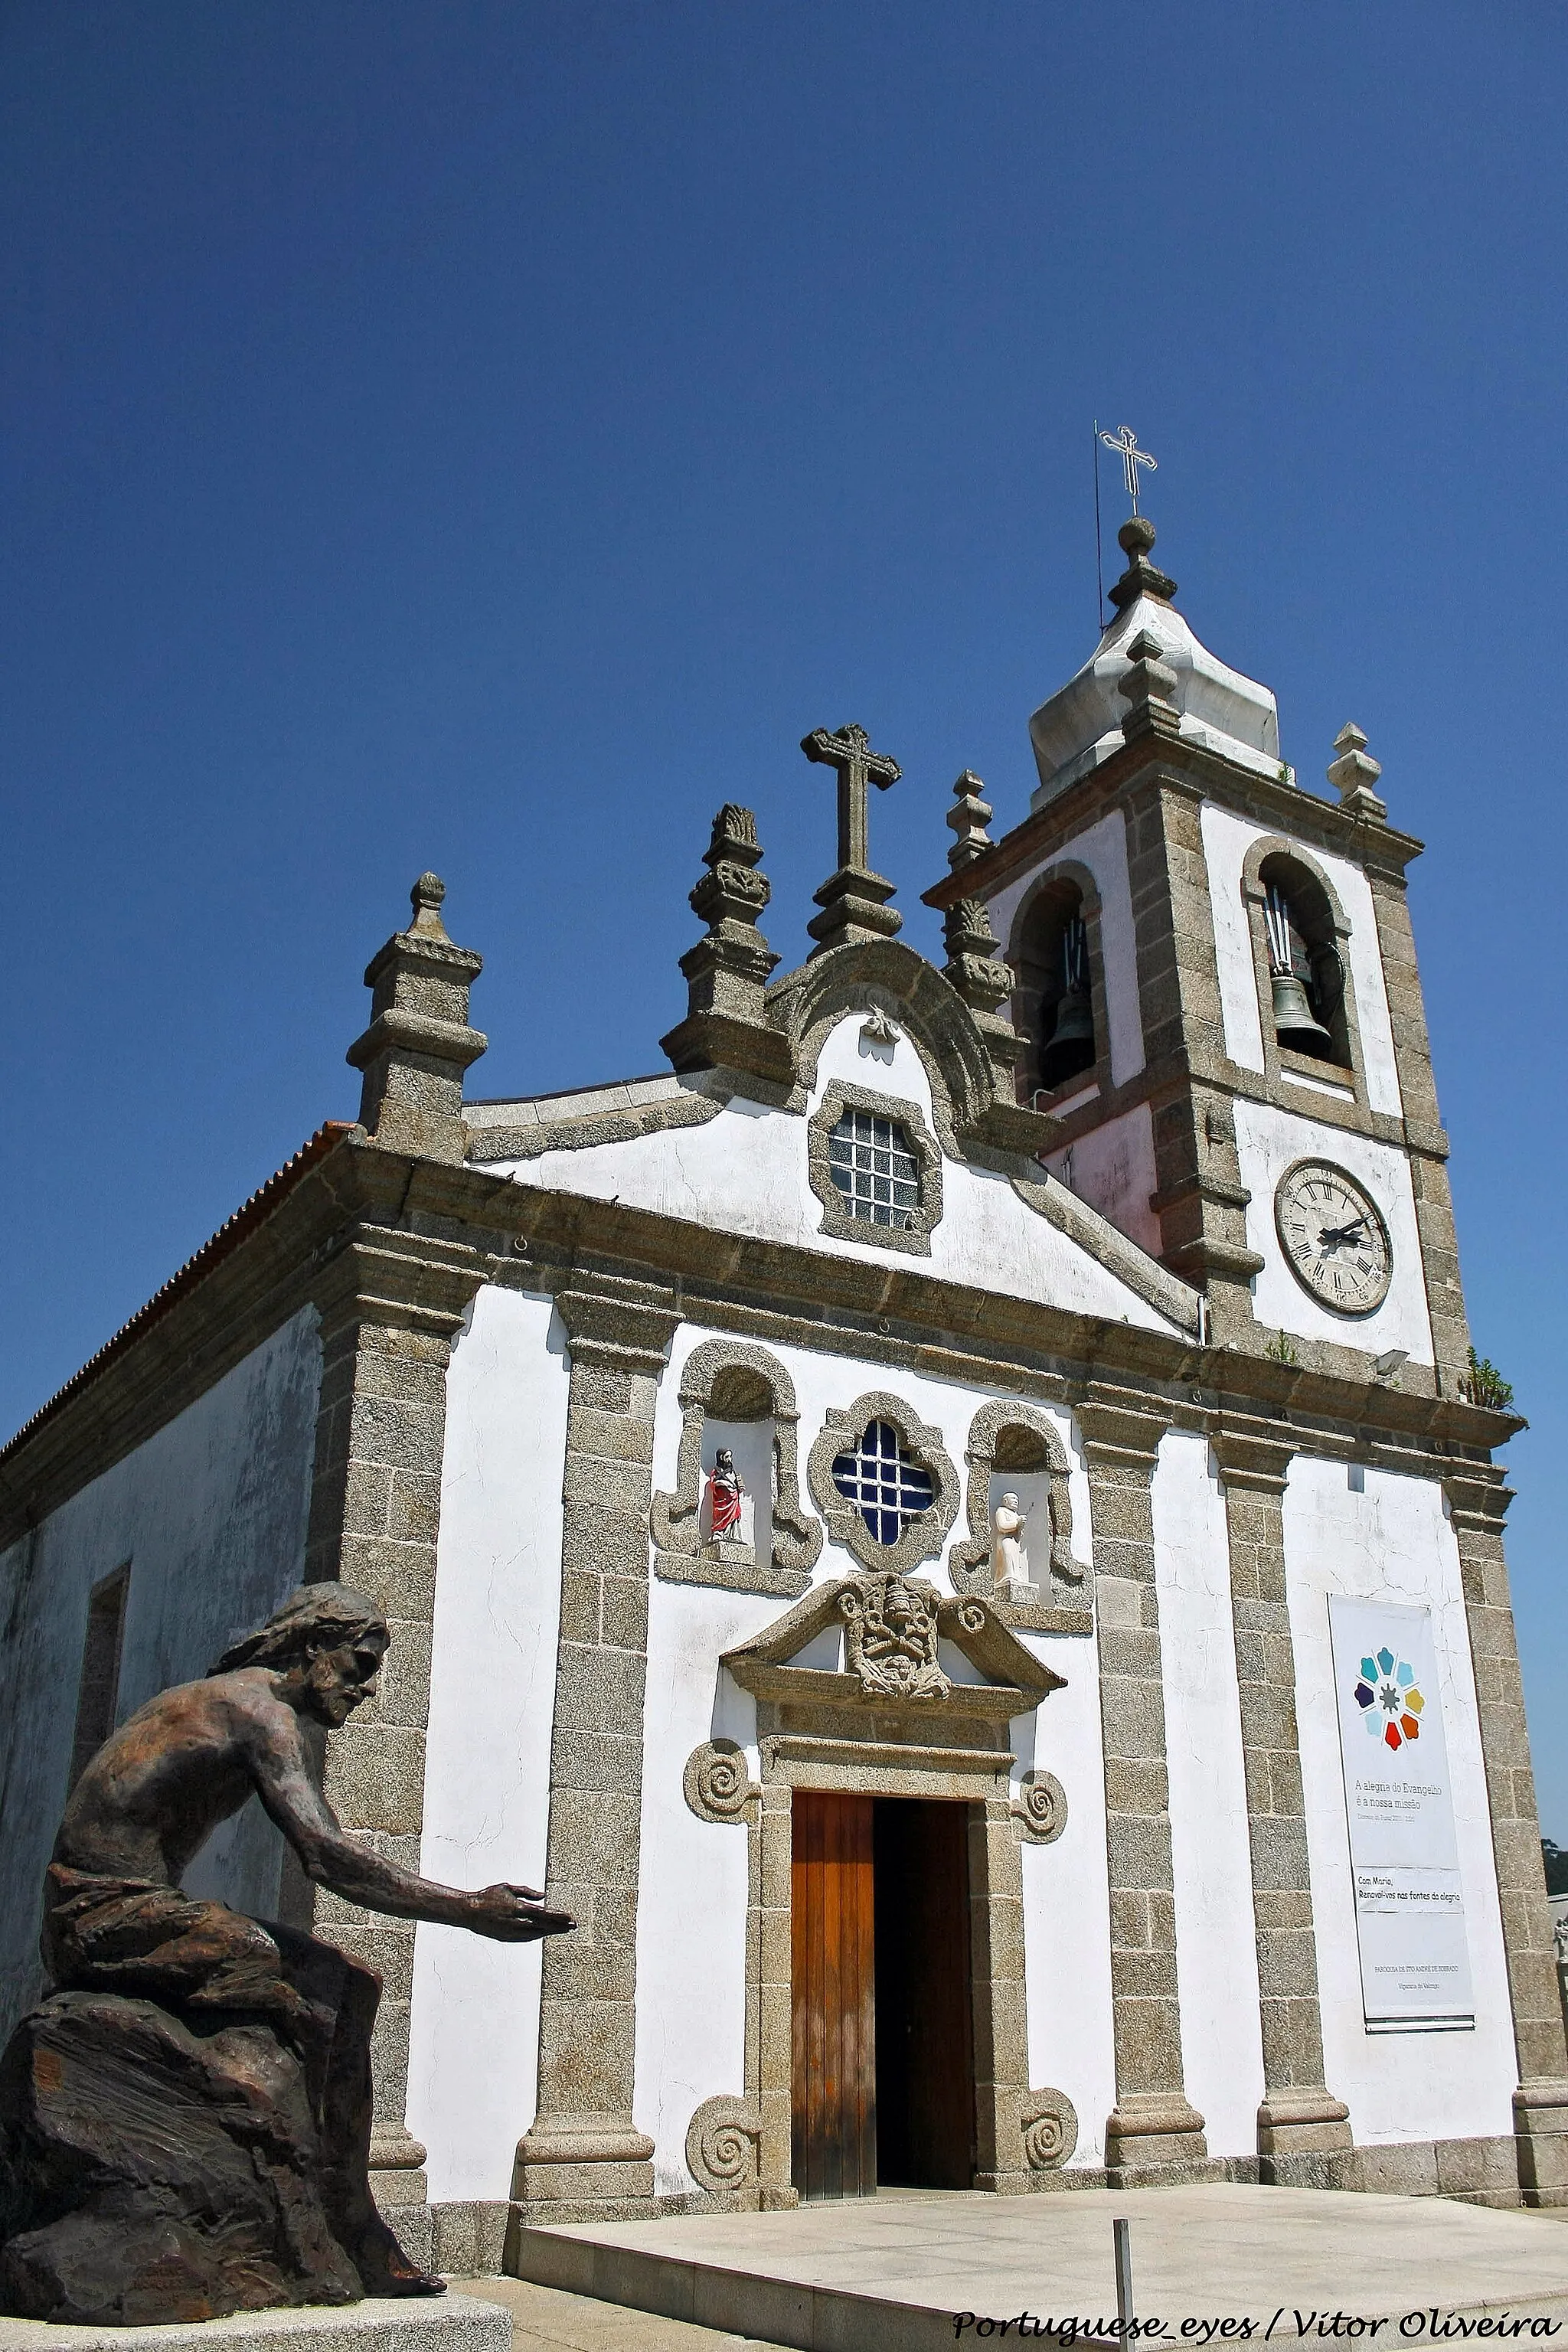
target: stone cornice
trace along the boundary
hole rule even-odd
[[[1133,791],[1152,785],[1208,799],[1396,880],[1425,846],[1418,839],[1384,824],[1371,825],[1330,802],[1232,761],[1207,746],[1146,734],[1122,746],[954,874],[944,877],[921,895],[924,903],[943,910],[962,897],[993,898],[1015,876],[1041,862],[1081,834]]]

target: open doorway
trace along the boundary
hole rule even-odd
[[[793,1801],[793,2179],[803,2199],[871,2195],[879,2184],[965,2189],[974,2168],[974,2095],[971,1982],[967,1804],[956,1801],[879,1798],[796,1790]]]

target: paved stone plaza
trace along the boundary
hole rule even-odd
[[[1249,2320],[1277,2346],[1347,2335],[1333,2315],[1384,2320],[1370,2339],[1380,2345],[1433,2341],[1432,2309],[1444,2328],[1452,2314],[1547,2317],[1568,2326],[1568,2232],[1555,2215],[1496,2210],[1444,2200],[1215,2184],[1002,2200],[971,2192],[894,2192],[768,2215],[708,2215],[527,2231],[521,2260],[536,2282],[696,2326],[703,2334],[669,2337],[667,2352],[690,2352],[728,2340],[708,2327],[811,2352],[919,2352],[953,2343],[955,2314],[1114,2320],[1111,2218],[1131,2221],[1135,2315],[1180,2342],[1184,2319]],[[557,2341],[583,2348],[667,2346],[641,2316],[628,2335],[562,2332]],[[471,2290],[487,2294],[510,2284],[487,2280]]]

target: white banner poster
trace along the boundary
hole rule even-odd
[[[1330,1596],[1329,1612],[1348,1819],[1365,2025],[1369,2032],[1473,2029],[1475,2021],[1446,1744],[1428,1609]]]

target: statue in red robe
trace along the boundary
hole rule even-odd
[[[739,1540],[742,1497],[745,1491],[729,1449],[717,1449],[713,1469],[709,1473],[708,1492],[710,1536],[714,1541]]]

